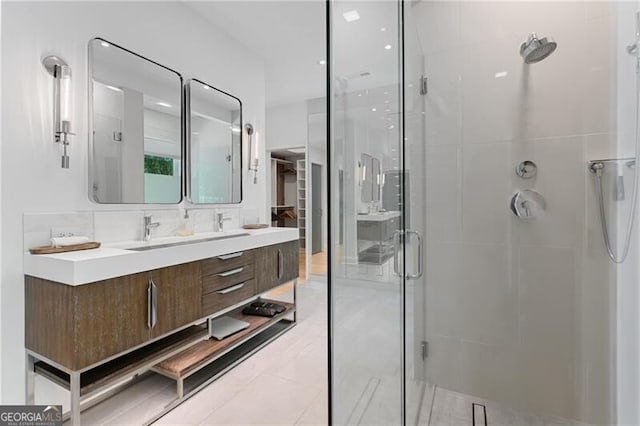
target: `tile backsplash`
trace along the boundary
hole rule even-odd
[[[238,229],[252,216],[252,212],[243,212],[239,208],[200,209],[182,209],[109,211],[50,213],[25,213],[23,217],[24,236],[23,241],[25,251],[32,247],[40,246],[49,244],[53,232],[62,232],[88,236],[92,240],[104,243],[112,243],[122,241],[143,240],[143,223],[145,214],[152,216],[152,221],[160,224],[157,228],[153,229],[152,234],[154,238],[172,236],[184,228],[193,230],[194,233],[213,232],[216,213],[222,213],[231,220],[224,222],[225,229]]]

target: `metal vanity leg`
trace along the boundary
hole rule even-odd
[[[80,395],[80,372],[71,372],[70,375],[70,392],[71,396],[70,419],[71,425],[76,426],[81,426],[81,418]]]
[[[179,400],[183,399],[184,395],[184,381],[182,378],[178,378],[176,382],[177,384],[177,395]]]
[[[295,309],[293,315],[293,322],[296,323],[297,321],[297,293],[298,279],[296,278],[293,283],[293,302]]]
[[[35,371],[34,371],[36,359],[28,353],[26,355],[26,396],[25,400],[27,405],[35,405]]]

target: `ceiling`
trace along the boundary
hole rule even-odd
[[[325,56],[325,3],[321,0],[307,0],[305,1],[186,1],[185,3],[203,17],[233,37],[265,61],[266,95],[267,106],[271,106],[325,96],[326,66],[318,64]]]
[[[185,4],[217,27],[226,32],[265,61],[266,103],[271,106],[324,97],[326,93],[326,66],[318,63],[325,58],[326,25],[324,0],[255,1],[203,1],[185,0]],[[334,70],[338,91],[344,93],[368,92],[373,89],[384,89],[399,82],[398,10],[397,1],[342,1],[334,3],[333,37],[334,43],[332,52],[334,63]],[[343,15],[356,9],[360,19],[348,23]]]

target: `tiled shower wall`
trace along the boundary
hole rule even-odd
[[[431,353],[426,363],[428,380],[438,386],[497,401],[526,410],[596,423],[608,422],[610,414],[610,325],[612,296],[615,290],[601,236],[592,179],[585,169],[588,159],[615,157],[615,57],[617,50],[615,31],[615,4],[579,2],[420,2],[411,11],[421,41],[429,85],[426,101],[427,239],[427,332]],[[546,198],[546,209],[536,221],[524,222],[509,213],[510,196],[523,189],[534,189]],[[540,63],[526,66],[519,54],[520,45],[532,31],[558,41],[557,51]],[[538,175],[525,181],[514,174],[517,163],[528,159],[538,163]]]

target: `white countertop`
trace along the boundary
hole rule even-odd
[[[257,230],[237,230],[220,233],[199,234],[188,237],[173,237],[161,238],[147,242],[135,241],[104,245],[97,249],[45,255],[33,255],[27,252],[24,256],[24,274],[74,286],[184,263],[299,239],[299,232],[297,228],[268,228]],[[188,244],[137,251],[126,249],[132,247],[150,246],[184,241],[194,241]],[[247,233],[245,235],[208,241],[197,241],[201,239],[230,234]]]
[[[359,221],[386,221],[391,219],[400,217],[400,211],[388,211],[384,212],[381,212],[365,214],[358,214],[357,219]]]

